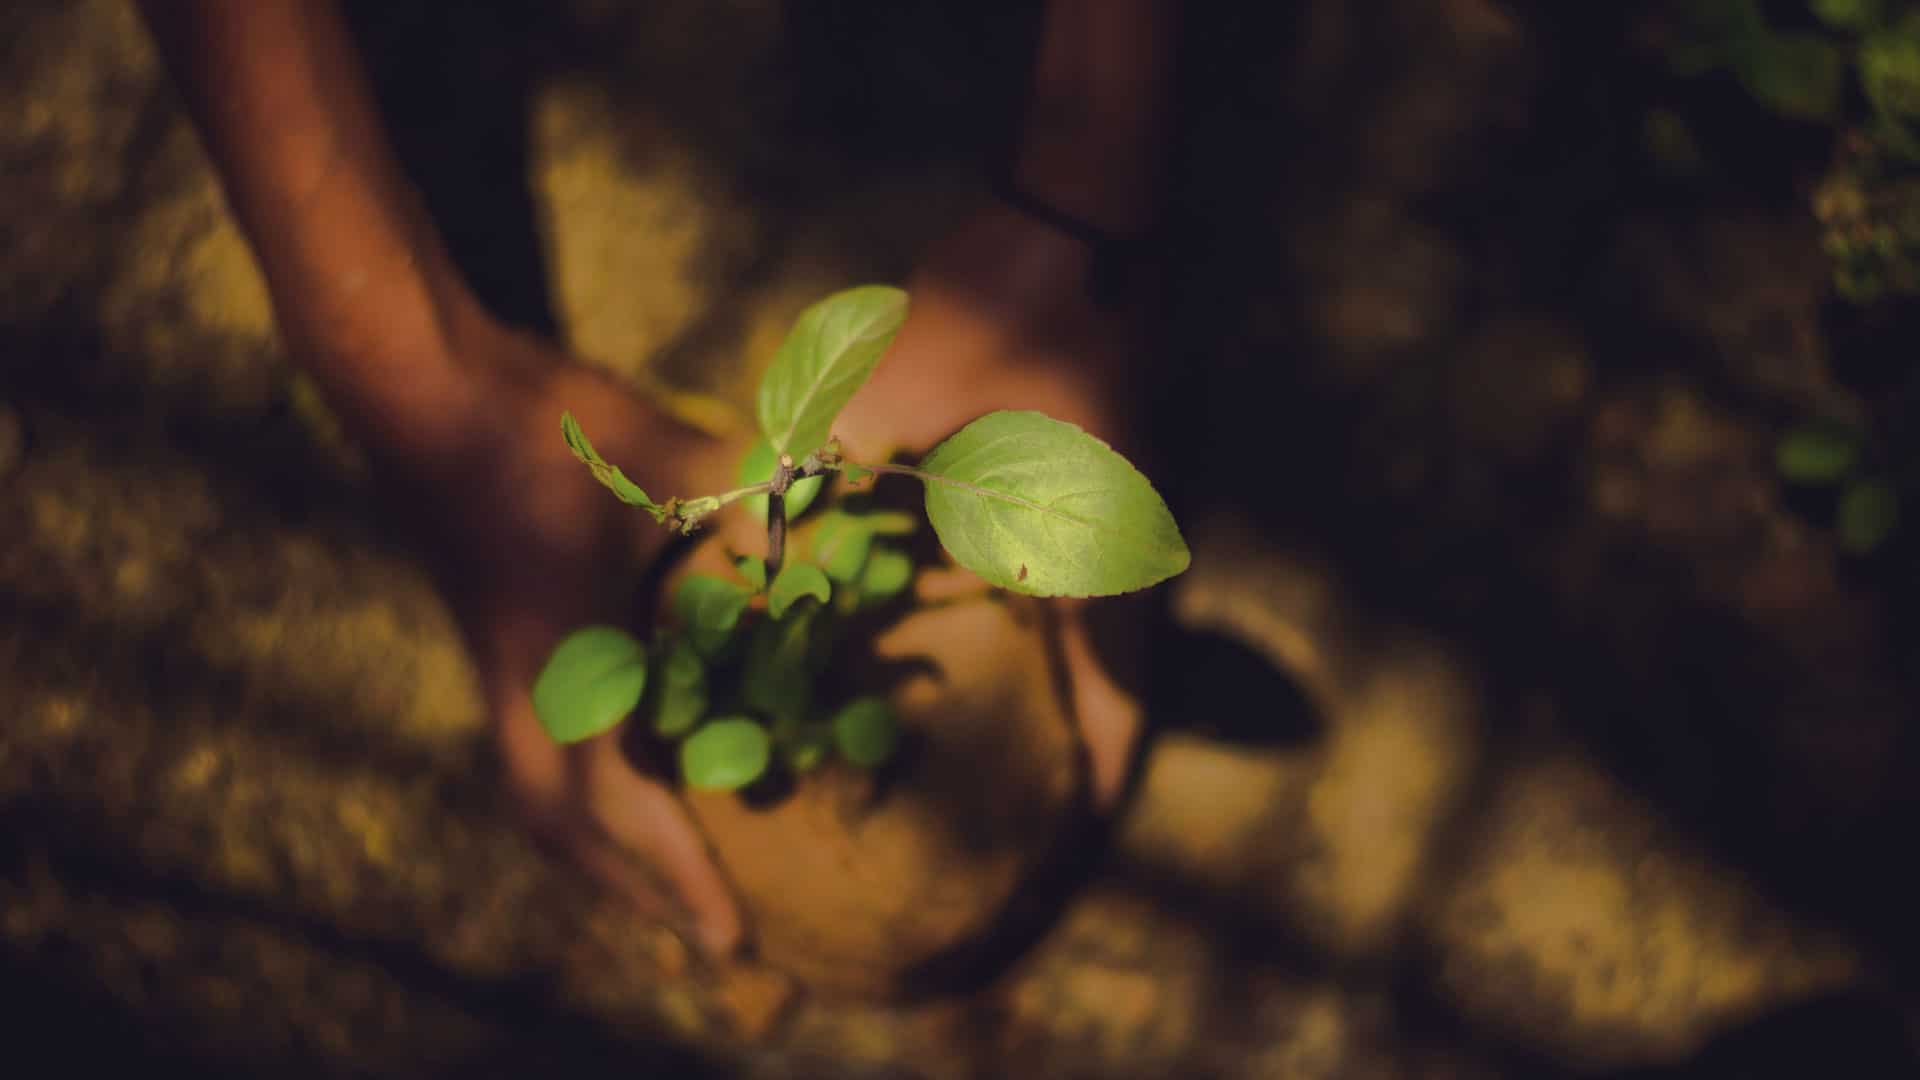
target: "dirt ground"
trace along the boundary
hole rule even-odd
[[[977,993],[896,1006],[787,995],[769,975],[716,976],[533,851],[496,797],[474,677],[450,616],[312,389],[279,352],[262,283],[129,3],[28,0],[0,11],[0,926],[10,1059],[49,1055],[66,1067],[175,1061],[211,1074],[1090,1077],[1912,1076],[1920,1025],[1920,894],[1902,869],[1917,819],[1915,545],[1905,538],[1871,560],[1843,558],[1821,514],[1784,494],[1771,466],[1775,434],[1813,408],[1869,406],[1839,378],[1828,273],[1797,177],[1826,152],[1817,131],[1761,129],[1699,179],[1669,180],[1641,148],[1644,110],[1679,93],[1638,38],[1642,6],[1416,0],[1189,6],[1169,243],[1173,314],[1154,386],[1167,492],[1194,548],[1193,570],[1162,591],[1152,750],[1112,842],[1046,933]],[[714,430],[738,430],[752,380],[801,305],[851,281],[896,279],[969,201],[1015,107],[1033,23],[926,0],[512,3],[456,9],[408,0],[355,6],[408,163],[487,298]]]

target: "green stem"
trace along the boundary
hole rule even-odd
[[[924,481],[946,479],[935,474],[929,473],[915,467],[889,464],[866,464],[851,462],[846,462],[837,467],[841,469],[856,469],[868,472],[913,476]]]

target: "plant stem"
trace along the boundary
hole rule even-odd
[[[924,481],[943,479],[915,467],[889,464],[867,464],[848,462],[841,466],[842,469],[856,469],[868,472],[913,476]]]
[[[770,492],[768,496],[768,553],[766,559],[766,572],[769,582],[777,576],[783,559],[786,529],[784,498],[782,494]]]
[[[772,485],[770,481],[736,489],[714,496],[716,509],[743,498],[768,492],[772,489]]]
[[[779,459],[768,488],[768,554],[766,559],[767,575],[770,581],[777,576],[784,554],[786,527],[786,514],[783,497],[797,475],[791,455],[782,454]]]

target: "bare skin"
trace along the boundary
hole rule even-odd
[[[669,539],[650,519],[608,497],[557,438],[559,413],[574,411],[602,451],[650,492],[709,493],[727,489],[738,450],[694,433],[549,343],[507,326],[482,308],[441,249],[417,197],[398,170],[339,12],[321,0],[147,0],[143,5],[267,277],[287,351],[313,375],[370,457],[439,569],[481,671],[509,791],[537,836],[716,956],[737,950],[750,930],[707,845],[669,785],[631,765],[610,736],[562,749],[546,738],[531,711],[530,684],[555,640],[581,622],[622,618],[627,590],[607,586],[607,567],[646,567]],[[909,283],[911,316],[877,377],[845,413],[840,432],[856,452],[925,448],[982,411],[1034,407],[1083,425],[1132,453],[1120,394],[1139,340],[1132,320],[1095,310],[1085,297],[1086,251],[1073,239],[1009,210],[989,208],[958,227]],[[1152,79],[1161,0],[1056,0],[1036,76],[1037,99],[1081,107],[1035,111],[1041,131],[1065,117],[1092,141],[1079,154],[1056,132],[1019,160],[1020,179],[1038,195],[1119,231],[1138,223],[1148,207],[1146,166],[1158,128],[1138,100]],[[1111,682],[1089,645],[1079,607],[1063,608],[1063,649],[1101,805],[1116,799],[1140,718],[1138,706]]]

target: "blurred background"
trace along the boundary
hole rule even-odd
[[[826,1000],[706,973],[679,948],[535,853],[497,797],[479,696],[453,620],[398,532],[375,512],[365,467],[310,384],[281,355],[260,276],[135,11],[124,0],[25,0],[0,10],[0,956],[7,1058],[76,1066],[174,1062],[214,1075],[513,1075],[1453,1077],[1920,1076],[1920,895],[1906,869],[1916,820],[1920,449],[1920,14],[1896,0],[1556,4],[1529,0],[1334,0],[1185,6],[1166,256],[1174,293],[1151,388],[1166,491],[1194,549],[1194,569],[1161,591],[1151,750],[1109,846],[1045,934],[978,992],[899,1006]],[[909,0],[524,0],[464,7],[404,0],[349,5],[407,166],[484,298],[714,430],[738,430],[758,372],[802,305],[852,281],[897,280],[974,199],[1017,118],[1038,24],[1027,7]]]

